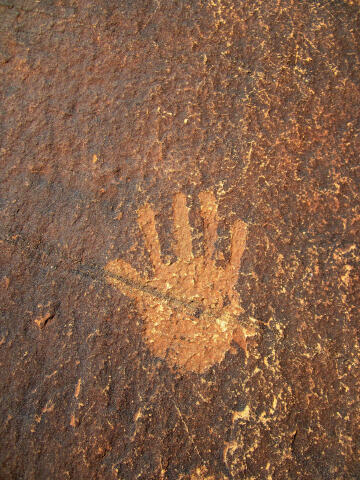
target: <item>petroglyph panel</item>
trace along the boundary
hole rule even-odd
[[[204,232],[204,256],[194,256],[192,249],[192,237],[186,196],[181,193],[175,194],[173,202],[174,228],[175,243],[174,248],[178,259],[171,265],[164,264],[161,259],[160,245],[155,223],[155,215],[151,206],[146,204],[138,210],[138,223],[143,233],[146,247],[153,265],[153,275],[149,278],[141,274],[126,262],[120,259],[109,262],[106,267],[108,281],[134,300],[144,320],[146,341],[153,354],[164,359],[173,367],[190,371],[203,372],[214,364],[222,361],[233,341],[247,353],[246,337],[253,334],[252,329],[240,325],[238,316],[243,313],[237,293],[234,287],[238,277],[238,272],[246,244],[246,224],[240,220],[235,220],[231,230],[231,258],[225,268],[218,267],[214,257],[218,223],[217,204],[214,194],[210,192],[201,192],[199,196]]]

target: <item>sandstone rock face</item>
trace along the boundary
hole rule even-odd
[[[360,200],[360,10],[358,1],[225,0],[139,1],[2,0],[0,6],[0,143],[1,166],[0,241],[1,248],[0,399],[0,479],[243,480],[324,479],[355,480],[360,478],[359,272]]]

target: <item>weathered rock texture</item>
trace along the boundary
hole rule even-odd
[[[359,327],[360,145],[360,10],[358,1],[108,0],[0,0],[1,277],[0,376],[1,391],[0,452],[0,479],[121,479],[125,480],[360,479]]]

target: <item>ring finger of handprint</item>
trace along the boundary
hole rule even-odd
[[[231,258],[224,268],[217,266],[214,257],[218,220],[216,199],[211,192],[200,192],[199,197],[204,228],[204,255],[194,257],[192,250],[192,239],[188,208],[185,195],[181,193],[175,194],[173,205],[174,220],[175,252],[178,260],[169,266],[161,261],[160,245],[155,224],[155,215],[152,207],[146,204],[138,210],[138,223],[143,233],[146,247],[153,265],[153,274],[150,278],[142,275],[128,263],[120,259],[109,262],[106,267],[108,281],[125,294],[136,301],[137,307],[144,320],[146,341],[153,354],[166,360],[170,366],[189,371],[203,372],[216,363],[222,361],[232,342],[236,343],[246,352],[246,337],[254,333],[239,325],[239,315],[243,312],[235,287],[238,277],[238,272],[246,243],[246,224],[240,220],[236,220],[231,229]]]

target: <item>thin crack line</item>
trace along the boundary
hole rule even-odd
[[[55,245],[53,245],[49,242],[44,242],[60,255],[62,258],[66,258],[78,264],[78,268],[69,269],[72,272],[87,277],[89,277],[97,281],[106,280],[106,278],[110,278],[120,282],[131,290],[136,290],[144,294],[149,295],[161,301],[175,309],[181,309],[186,310],[189,314],[197,319],[204,318],[208,318],[215,321],[222,316],[221,312],[213,313],[205,309],[200,305],[195,302],[187,302],[165,294],[158,291],[150,286],[139,283],[117,274],[110,272],[104,272],[103,268],[95,264],[91,265],[87,265],[82,263],[77,259],[68,254],[64,256],[64,252]],[[0,240],[8,243],[16,247],[20,246],[28,251],[35,251],[39,246],[33,247],[19,234],[15,234],[10,237],[1,235]],[[239,316],[239,324],[246,328],[247,322]],[[49,256],[48,252],[44,252]]]
[[[217,321],[216,320],[222,317],[221,311],[214,313],[205,309],[200,305],[193,302],[187,302],[162,293],[151,287],[129,279],[114,273],[106,272],[106,274],[102,273],[103,276],[113,279],[124,284],[129,288],[154,297],[175,309],[178,308],[182,308],[197,319],[206,318]],[[246,327],[246,322],[239,317],[239,323],[244,327]]]
[[[149,286],[129,279],[117,274],[109,272],[104,273],[99,271],[99,267],[93,267],[94,274],[94,278],[97,277],[96,273],[100,273],[103,278],[110,278],[120,282],[130,289],[139,291],[140,293],[149,295],[156,298],[175,309],[178,308],[182,308],[197,319],[204,318],[215,320],[221,317],[221,312],[215,313],[210,312],[194,302],[189,303],[171,296],[164,294]],[[75,271],[80,274],[90,276],[89,267],[85,267],[78,269]]]
[[[203,457],[201,455],[198,448],[193,439],[192,436],[189,431],[187,424],[184,419],[182,414],[174,399],[172,399],[172,401],[174,405],[178,415],[181,421],[189,439],[196,453],[203,463],[205,465],[207,465],[207,463]]]
[[[172,296],[164,294],[153,288],[147,285],[132,281],[125,277],[115,274],[107,272],[105,275],[106,277],[111,278],[118,281],[122,283],[131,289],[137,290],[142,293],[147,294],[165,302],[167,304],[174,307],[180,307],[186,310],[194,316],[198,318],[208,313],[198,304],[194,302],[186,302],[182,300]]]

